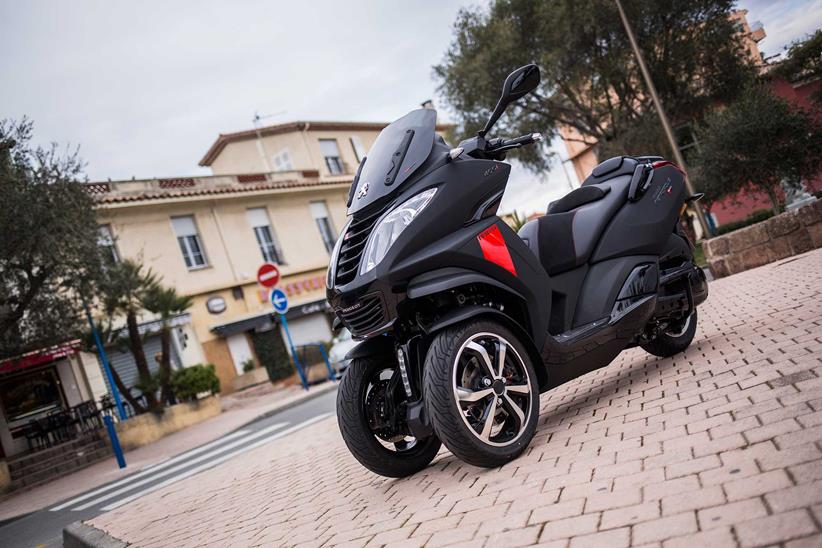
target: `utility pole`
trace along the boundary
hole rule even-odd
[[[678,146],[667,116],[659,99],[657,92],[637,43],[631,26],[627,18],[620,0],[615,0],[620,16],[647,87],[670,146],[673,152],[675,161],[683,170],[687,172],[684,160]],[[696,201],[691,203],[703,232],[703,238],[711,237],[711,232],[703,211]],[[686,173],[685,178],[686,188],[690,195],[696,194],[691,182]]]

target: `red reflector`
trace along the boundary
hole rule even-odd
[[[513,262],[503,236],[497,226],[493,225],[479,234],[477,238],[479,242],[484,258],[489,261],[507,270],[516,277],[517,275]]]
[[[681,168],[671,161],[664,160],[662,161],[653,162],[652,166],[654,169],[663,167],[667,166],[671,166],[678,170],[684,177],[686,174]]]

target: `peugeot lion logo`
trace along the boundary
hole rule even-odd
[[[367,195],[369,187],[369,185],[366,181],[360,189],[358,193],[357,200],[361,199]]]

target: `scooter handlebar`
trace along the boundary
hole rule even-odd
[[[543,140],[543,137],[541,133],[532,133],[527,135],[522,136],[511,139],[493,139],[488,141],[487,152],[500,152],[528,145]]]

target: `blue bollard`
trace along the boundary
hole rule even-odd
[[[121,469],[126,467],[126,463],[124,457],[114,425],[113,420],[110,416],[106,415],[103,418],[108,434],[110,438],[113,450],[119,466]]]

